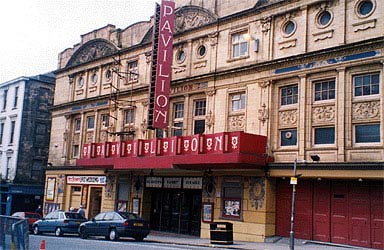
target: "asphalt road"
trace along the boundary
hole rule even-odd
[[[121,250],[125,249],[134,250],[142,250],[146,249],[155,250],[173,250],[188,249],[192,250],[197,249],[203,250],[210,249],[209,247],[199,247],[183,245],[164,244],[155,242],[147,241],[144,238],[144,242],[137,242],[132,239],[128,238],[122,238],[118,241],[109,241],[99,237],[95,238],[82,239],[77,236],[65,235],[61,237],[56,237],[53,235],[43,234],[45,235],[30,235],[29,240],[30,250],[40,250],[40,245],[42,240],[45,240],[45,244],[46,250]],[[217,250],[220,248],[214,248]]]

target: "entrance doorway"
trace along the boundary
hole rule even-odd
[[[199,236],[200,234],[201,206],[202,195],[200,190],[169,190],[165,189],[160,191],[156,190],[151,190],[151,195],[152,199],[151,204],[151,215],[150,220],[152,229],[162,231],[184,234]]]
[[[90,198],[88,214],[88,218],[92,218],[96,216],[101,210],[102,191],[102,188],[100,187],[91,187],[90,192]]]

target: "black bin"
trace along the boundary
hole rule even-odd
[[[233,244],[233,224],[228,222],[215,222],[210,224],[210,240],[211,244],[227,244],[225,245]]]

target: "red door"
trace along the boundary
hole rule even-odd
[[[335,243],[344,244],[349,244],[348,229],[349,229],[348,222],[348,193],[347,182],[333,182],[332,188],[331,199],[331,242]]]
[[[384,190],[383,183],[378,183],[371,186],[371,236],[372,248],[384,249]]]
[[[330,181],[324,180],[319,181],[314,181],[313,204],[313,240],[326,242],[330,242],[330,195],[331,197],[330,190]]]
[[[312,186],[310,180],[305,180],[299,179],[296,187],[295,210],[294,226],[295,238],[311,240],[312,236]]]
[[[363,182],[350,182],[349,193],[349,207],[350,211],[349,224],[350,240],[349,244],[357,246],[366,247],[370,247],[370,190],[368,185]]]
[[[289,183],[289,180],[285,180],[279,179],[277,180],[276,195],[276,235],[285,237],[289,237],[290,229],[291,206],[292,194],[292,187]]]

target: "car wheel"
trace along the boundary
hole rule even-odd
[[[110,228],[109,235],[109,239],[112,241],[114,241],[118,239],[118,234],[116,230],[117,229],[112,228],[111,230]]]
[[[36,224],[33,228],[33,232],[35,236],[36,235],[40,234],[40,231],[37,225]]]
[[[140,236],[141,237],[136,237],[134,238],[136,242],[137,241],[141,241],[139,242],[143,241],[144,237]]]
[[[60,237],[58,236],[62,236],[62,231],[60,227],[57,227],[55,230],[55,236]]]
[[[87,233],[86,232],[86,228],[85,227],[81,227],[80,230],[80,238],[85,239],[88,237]]]

